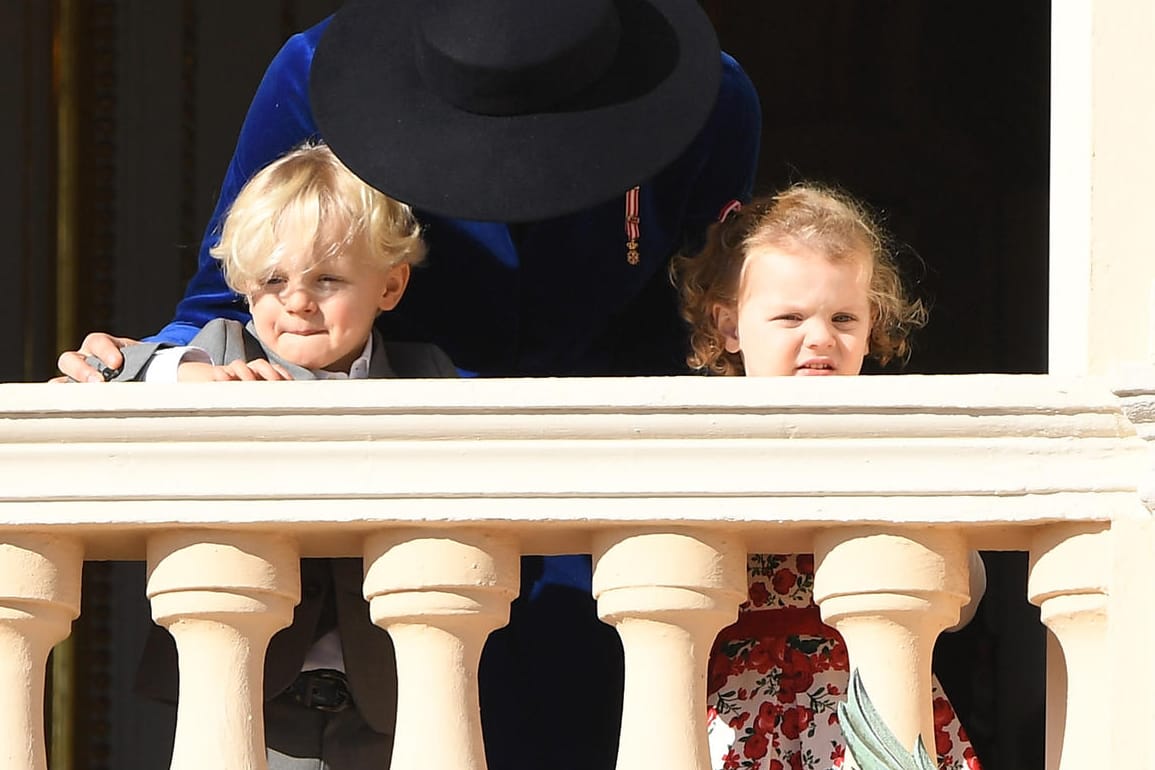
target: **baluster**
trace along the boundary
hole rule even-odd
[[[932,654],[937,635],[958,622],[961,608],[969,599],[969,567],[966,541],[960,533],[938,529],[895,532],[867,527],[828,530],[815,538],[816,567],[814,593],[824,621],[838,630],[846,642],[851,668],[857,668],[872,701],[898,740],[912,751],[919,734],[932,757],[935,751],[932,705]]]
[[[47,657],[52,647],[69,635],[72,621],[79,615],[83,548],[78,540],[45,534],[7,534],[0,544],[0,692],[4,692],[5,706],[0,711],[0,766],[13,770],[43,770],[47,767],[44,736],[44,688]]]
[[[1028,593],[1031,602],[1040,607],[1042,621],[1052,632],[1062,651],[1048,650],[1047,702],[1049,706],[1065,706],[1047,710],[1047,770],[1072,770],[1076,768],[1110,766],[1111,747],[1095,737],[1111,735],[1106,729],[1113,710],[1112,675],[1107,659],[1107,608],[1110,573],[1110,532],[1102,525],[1073,524],[1051,526],[1036,537],[1031,548]]]
[[[268,642],[276,631],[289,625],[300,596],[300,565],[296,542],[286,536],[240,532],[183,530],[152,536],[148,543],[148,596],[152,603],[153,618],[173,635],[178,649],[180,688],[172,770],[199,770],[203,768],[263,768],[267,767],[263,719],[263,666]]]
[[[392,765],[396,770],[417,770],[434,767],[455,770],[484,770],[486,766],[478,700],[477,675],[481,652],[490,632],[508,623],[510,602],[517,596],[520,569],[518,545],[512,538],[478,532],[441,529],[380,532],[367,538],[364,548],[366,571],[364,589],[373,621],[392,635],[398,670],[398,710]]]
[[[666,770],[708,770],[710,766],[706,736],[706,684],[708,657],[717,632],[734,621],[747,592],[745,544],[713,532],[632,532],[612,531],[595,538],[594,592],[600,617],[617,628],[624,647],[625,677],[622,725],[617,762],[619,770],[651,767]],[[654,740],[655,725],[661,725],[661,740]]]

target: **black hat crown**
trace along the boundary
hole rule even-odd
[[[622,29],[616,6],[608,0],[556,4],[531,0],[502,0],[484,3],[468,0],[439,0],[421,7],[415,31],[417,67],[427,87],[451,104],[472,113],[501,116],[520,115],[544,111],[582,92],[607,72],[618,53]]]
[[[466,219],[520,222],[556,217],[606,201],[645,181],[680,153],[704,124],[717,95],[722,64],[715,34],[697,0],[349,0],[327,25],[315,52],[310,71],[310,103],[321,135],[347,167],[374,187],[425,212]]]

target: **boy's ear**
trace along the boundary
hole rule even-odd
[[[716,304],[712,311],[715,325],[722,335],[724,347],[727,352],[734,353],[740,352],[740,344],[738,335],[737,312],[736,308],[728,305]]]
[[[410,265],[406,263],[400,263],[392,266],[387,274],[383,293],[379,299],[378,310],[387,311],[394,309],[400,300],[406,288],[410,275]]]

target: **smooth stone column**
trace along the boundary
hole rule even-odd
[[[1029,600],[1040,607],[1042,622],[1050,629],[1061,648],[1061,656],[1048,651],[1047,704],[1065,703],[1065,709],[1050,709],[1047,719],[1047,770],[1069,770],[1112,765],[1111,746],[1103,745],[1113,707],[1112,672],[1108,656],[1108,587],[1110,579],[1111,532],[1101,524],[1051,525],[1037,536],[1031,546],[1028,591]]]
[[[69,635],[72,621],[79,616],[83,549],[80,540],[44,534],[6,534],[0,542],[0,690],[3,694],[3,707],[0,711],[0,767],[13,770],[45,770],[47,766],[44,735],[44,703],[45,667],[50,649]]]
[[[481,652],[490,632],[508,623],[510,602],[517,596],[520,577],[520,550],[514,538],[481,532],[441,528],[437,530],[391,530],[369,536],[364,545],[365,580],[364,591],[373,621],[390,633],[395,648],[398,672],[398,712],[392,762],[392,770],[423,770],[436,767],[457,770],[484,770],[486,765],[480,719],[477,676]]]
[[[904,746],[912,751],[920,734],[927,751],[934,757],[935,747],[932,705],[932,654],[937,635],[958,622],[961,608],[969,599],[969,561],[966,541],[961,533],[940,527],[897,531],[870,527],[854,527],[825,531],[815,539],[816,568],[814,594],[825,622],[838,630],[846,642],[852,670],[857,667],[870,698],[892,732]]]
[[[625,675],[623,713],[617,764],[619,770],[656,767],[665,770],[710,770],[706,734],[706,683],[709,652],[719,631],[736,619],[738,606],[747,596],[745,544],[711,531],[654,532],[656,531],[607,531],[595,538],[593,587],[600,618],[617,628],[624,648]]]
[[[297,543],[287,536],[235,531],[180,531],[154,535],[148,542],[148,592],[154,620],[172,633],[178,648],[180,687],[172,770],[200,770],[206,768],[262,769],[267,767],[263,719],[263,666],[268,642],[276,631],[289,625],[300,596],[300,567]]]

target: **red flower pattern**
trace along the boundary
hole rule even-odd
[[[756,733],[747,738],[743,746],[743,753],[747,758],[754,759],[759,759],[767,755],[769,747],[769,742],[765,735]]]
[[[831,668],[838,671],[849,671],[849,663],[848,652],[845,643],[840,638],[832,644],[828,658]]]
[[[814,675],[813,666],[808,655],[794,648],[787,648],[781,662],[781,674],[779,680],[778,699],[783,702],[794,702],[797,695],[801,693],[806,693],[814,683]]]
[[[765,701],[759,707],[758,715],[754,722],[752,727],[755,733],[763,735],[768,735],[774,731],[780,716],[780,709],[777,704],[770,701]]]
[[[770,647],[761,641],[757,641],[750,650],[747,658],[750,668],[762,674],[768,673],[771,668],[778,663]]]
[[[797,577],[793,572],[788,569],[780,569],[773,574],[772,583],[775,593],[782,595],[787,595],[792,592],[797,582]]]
[[[946,730],[936,729],[934,734],[936,747],[936,751],[939,756],[949,755],[953,747],[953,743],[949,735]]]
[[[849,662],[845,645],[835,631],[823,636],[795,635],[787,634],[746,640],[732,640],[713,649],[708,670],[710,705],[718,714],[709,722],[714,770],[828,770],[845,766],[845,750],[837,718],[837,704],[844,699],[849,677]],[[766,612],[782,607],[813,607],[812,594],[814,563],[812,555],[789,556],[756,554],[749,556],[749,603],[742,606],[741,613]],[[948,700],[938,691],[936,682],[933,703],[936,747],[940,770],[983,770]]]
[[[813,717],[812,709],[802,706],[786,709],[783,714],[781,725],[781,734],[789,740],[795,740],[808,730]]]
[[[770,593],[764,584],[758,583],[750,586],[748,595],[750,604],[756,607],[762,607],[767,605],[770,596]]]
[[[934,699],[932,703],[933,713],[933,721],[936,729],[944,729],[954,720],[954,712],[949,702],[943,697],[939,697]]]

